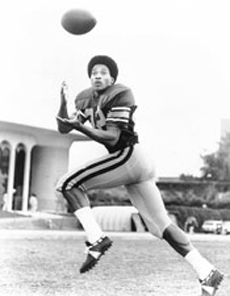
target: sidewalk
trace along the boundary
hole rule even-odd
[[[65,214],[48,213],[42,212],[26,212],[18,211],[8,212],[0,211],[0,229],[9,229],[42,230],[48,229],[59,230],[75,230],[81,227],[76,219],[76,218],[71,215]]]

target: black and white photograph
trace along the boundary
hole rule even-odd
[[[1,3],[0,18],[1,53],[0,164],[0,296],[223,296],[230,296],[230,63],[230,2],[226,0],[143,0],[9,0]]]

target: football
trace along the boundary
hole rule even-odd
[[[85,34],[91,31],[95,26],[97,22],[96,19],[89,11],[80,9],[71,9],[64,13],[62,17],[61,22],[63,28],[68,32],[75,35],[80,35]]]

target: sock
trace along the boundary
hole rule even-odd
[[[184,257],[192,266],[193,268],[196,272],[198,276],[198,277],[201,281],[205,279],[210,273],[214,268],[214,266],[199,253],[197,249],[193,249]]]
[[[86,233],[88,240],[92,245],[94,243],[104,235],[94,216],[91,208],[89,207],[84,207],[75,211],[74,214],[79,220]]]

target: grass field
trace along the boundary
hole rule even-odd
[[[110,251],[101,260],[97,267],[87,274],[80,275],[78,270],[85,257],[84,252],[84,237],[82,233],[57,231],[0,231],[0,296],[8,295],[23,296],[39,295],[56,296],[118,296],[170,296],[200,296],[200,286],[191,267],[163,241],[154,239],[148,234],[111,234],[114,244]],[[230,296],[230,236],[195,235],[191,237],[196,247],[225,273],[225,279],[217,295],[222,296]]]

